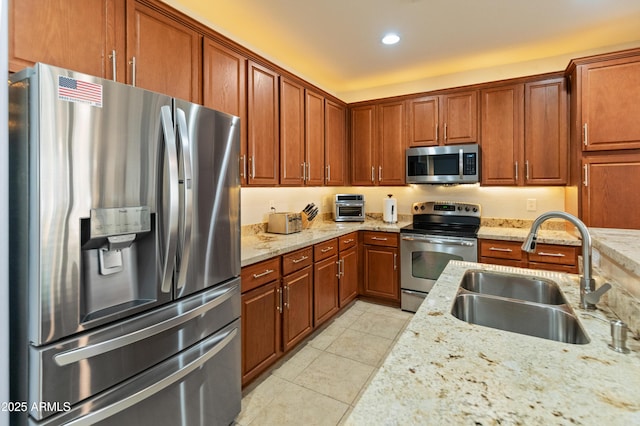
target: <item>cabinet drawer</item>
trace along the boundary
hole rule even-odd
[[[530,262],[575,266],[577,262],[577,253],[578,247],[574,246],[553,245],[547,244],[537,244],[535,253],[529,253],[528,256]]]
[[[242,281],[241,285],[243,293],[256,288],[267,283],[280,278],[281,269],[280,268],[280,256],[268,260],[244,267],[241,271],[241,277]]]
[[[337,255],[338,251],[338,239],[334,238],[325,242],[314,245],[314,261],[317,262],[335,255]]]
[[[310,246],[308,247],[282,256],[282,274],[287,275],[291,273],[301,269],[312,264],[313,260],[313,247]]]
[[[365,231],[363,237],[364,244],[371,245],[394,247],[398,247],[398,235],[394,233]]]
[[[490,240],[479,240],[479,257],[488,257],[501,259],[518,260],[526,260],[525,254],[521,249],[522,242],[512,241]]]
[[[341,252],[357,245],[357,234],[358,233],[355,232],[339,237],[339,251]]]

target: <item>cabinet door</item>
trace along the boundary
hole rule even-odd
[[[584,171],[582,193],[582,219],[588,227],[597,227],[633,229],[640,229],[640,215],[636,212],[640,210],[640,163],[640,153],[624,155],[596,156],[583,157],[583,163]]]
[[[402,102],[380,104],[378,107],[377,117],[379,128],[377,154],[378,163],[377,168],[377,180],[380,185],[404,185],[405,181],[405,155],[406,143],[405,120],[405,112],[406,104]]]
[[[564,78],[556,79],[525,84],[525,154],[525,183],[532,185],[563,185],[567,184],[568,166],[568,119],[566,87]]]
[[[283,278],[283,284],[282,288],[283,294],[283,348],[285,352],[297,344],[313,330],[313,281],[312,277],[313,269],[311,266],[307,267]]]
[[[247,107],[248,111],[247,121],[248,127],[248,171],[249,175],[248,184],[253,185],[277,185],[279,181],[279,125],[278,94],[278,74],[249,60],[248,65]]]
[[[325,169],[325,185],[343,186],[347,184],[346,171],[347,158],[346,125],[346,108],[332,101],[326,99],[325,106]]]
[[[306,177],[305,184],[318,186],[323,185],[325,174],[324,156],[325,148],[325,104],[324,97],[310,90],[305,90],[305,151]]]
[[[201,88],[200,81],[202,36],[190,28],[160,12],[141,4],[134,0],[127,0],[127,61],[131,62],[127,69],[127,75],[126,82],[136,86],[200,104],[200,96]]]
[[[390,247],[364,245],[364,272],[363,289],[364,295],[388,300],[398,302],[400,297],[398,282],[398,249]]]
[[[338,281],[337,272],[338,274],[337,255],[314,264],[314,326],[318,326],[327,320],[337,312],[339,308],[339,302]]]
[[[482,168],[481,179],[483,185],[517,185],[521,180],[521,151],[524,137],[523,120],[523,101],[524,89],[522,84],[514,85],[481,90],[481,128]]]
[[[340,253],[340,273],[341,271],[339,282],[339,306],[343,307],[356,298],[358,286],[358,253],[357,248],[355,246]]]
[[[9,43],[9,71],[14,72],[31,66],[37,61],[108,79],[115,79],[112,59],[112,53],[116,52],[117,78],[124,80],[124,0],[87,0],[70,2],[66,0],[13,0],[8,3]]]
[[[440,122],[443,127],[443,136],[444,144],[457,144],[477,142],[477,117],[478,113],[477,100],[477,91],[470,92],[456,93],[442,96],[442,114]]]
[[[247,383],[258,375],[278,358],[281,352],[280,347],[281,314],[279,310],[280,304],[280,285],[279,279],[242,295],[242,314],[241,318],[242,330],[242,384]]]
[[[300,186],[304,184],[304,176],[306,172],[304,163],[305,159],[304,150],[304,88],[300,85],[281,77],[280,86],[280,185],[295,185]]]
[[[241,154],[240,174],[241,184],[246,185],[247,181],[247,136],[246,119],[247,115],[246,108],[246,75],[247,59],[240,54],[229,49],[210,39],[205,38],[203,48],[203,101],[204,106],[220,111],[237,116],[241,118]]]
[[[420,146],[433,146],[438,145],[439,133],[438,121],[439,121],[439,96],[428,96],[410,100],[408,104],[408,122],[409,146],[413,147]]]
[[[352,167],[351,185],[357,185],[369,186],[375,184],[375,171],[374,167],[376,163],[375,153],[376,139],[376,108],[373,104],[368,106],[356,107],[351,110],[351,131],[352,153],[351,157]]]
[[[640,105],[638,101],[640,97],[640,57],[634,57],[607,61],[585,65],[581,67],[581,99],[583,134],[583,139],[586,143],[585,151],[640,148]]]

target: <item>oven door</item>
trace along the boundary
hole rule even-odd
[[[401,274],[402,278],[401,289],[417,292],[428,293],[450,260],[457,260],[477,262],[477,239],[456,237],[415,234],[401,234]]]

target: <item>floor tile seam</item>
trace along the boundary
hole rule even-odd
[[[380,367],[377,365],[373,365],[363,362],[360,360],[351,358],[347,356],[337,353],[332,352],[325,350],[324,352],[331,355],[336,356],[341,358],[352,362],[356,362],[361,365],[371,368],[376,369]],[[311,365],[310,363],[309,366],[305,367],[305,370]]]
[[[390,338],[385,336],[381,336],[378,334],[373,333],[361,330],[356,328],[348,327],[347,329],[358,332],[364,334],[381,338],[387,340],[391,341],[393,343],[400,333],[401,329],[393,338]]]

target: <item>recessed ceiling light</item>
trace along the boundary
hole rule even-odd
[[[397,34],[393,33],[390,33],[385,35],[382,39],[382,43],[389,45],[395,44],[399,42],[400,38]]]

